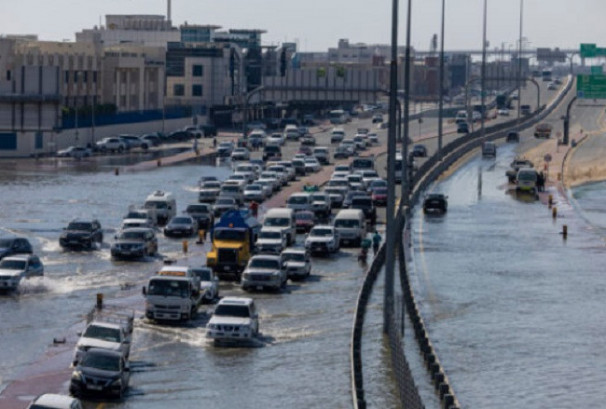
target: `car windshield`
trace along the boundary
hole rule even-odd
[[[85,231],[92,230],[92,226],[91,223],[81,222],[73,222],[69,224],[67,229],[70,230],[80,230]]]
[[[81,362],[82,367],[99,369],[102,370],[116,372],[120,370],[120,364],[119,357],[115,356],[110,356],[102,354],[90,353],[86,353]]]
[[[193,269],[194,274],[198,277],[199,277],[201,281],[211,281],[212,279],[212,272],[211,270],[206,268],[201,268],[203,269]]]
[[[259,238],[264,239],[280,239],[281,237],[281,232],[277,231],[261,231],[259,234]]]
[[[163,201],[147,201],[145,204],[145,206],[149,208],[162,209],[166,209],[167,207],[167,202]]]
[[[85,331],[82,335],[83,337],[92,338],[98,339],[111,342],[120,342],[120,333],[119,329],[115,328],[111,328],[103,327],[95,325],[89,325]]]
[[[221,186],[220,182],[212,181],[208,182],[205,182],[202,186],[203,188],[210,189],[220,188]]]
[[[125,231],[120,234],[119,239],[128,240],[144,240],[145,238],[145,232],[137,231]]]
[[[220,316],[238,317],[243,318],[247,318],[251,315],[249,313],[249,309],[247,306],[235,305],[231,305],[219,304],[215,310],[213,315]]]
[[[131,211],[132,212],[128,212],[126,216],[123,218],[128,219],[147,219],[147,214],[148,213]]]
[[[280,264],[279,260],[271,259],[257,258],[253,258],[250,262],[249,267],[252,268],[275,269],[280,269]]]
[[[355,219],[336,219],[334,225],[338,228],[358,228],[359,226],[359,220]]]
[[[305,262],[305,254],[301,252],[302,253],[296,252],[293,252],[289,253],[284,253],[282,254],[284,261],[294,261]]]
[[[189,213],[207,213],[210,211],[208,206],[202,205],[189,205],[186,210]]]
[[[191,224],[191,219],[186,217],[176,217],[172,219],[171,224]]]
[[[284,227],[289,225],[291,219],[287,218],[273,217],[271,218],[266,218],[264,222],[265,227],[266,226],[275,227]]]
[[[231,199],[227,198],[217,199],[216,203],[220,205],[232,205],[235,203],[233,199]]]
[[[291,204],[306,204],[309,202],[309,198],[305,196],[293,196],[289,198],[288,203]]]
[[[189,292],[189,288],[186,281],[180,280],[161,280],[157,279],[150,282],[148,290],[148,295],[170,296],[174,296],[182,298],[186,298],[190,296]]]
[[[214,232],[214,240],[233,241],[244,241],[246,237],[246,232],[242,230],[237,230],[230,228],[216,228]]]
[[[383,187],[379,187],[374,190],[374,193],[377,195],[387,194],[387,188]]]
[[[222,187],[222,191],[229,192],[239,192],[240,189],[239,186],[235,185],[225,185]]]
[[[331,236],[333,235],[333,231],[331,229],[327,228],[315,228],[310,232],[310,236],[324,237]]]
[[[312,195],[311,198],[312,201],[327,201],[327,197],[323,194],[314,194],[316,195]]]
[[[7,259],[0,261],[0,269],[19,270],[24,270],[26,266],[26,261],[22,260],[5,260]]]

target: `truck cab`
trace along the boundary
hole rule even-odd
[[[194,317],[201,302],[202,298],[199,288],[191,277],[170,275],[155,275],[150,278],[146,287],[143,287],[143,294],[146,299],[145,308],[145,315],[147,319],[158,321],[185,321]]]
[[[157,190],[147,197],[144,206],[146,208],[156,210],[157,224],[162,225],[167,223],[170,219],[176,215],[177,206],[175,198],[172,193],[159,190]]]
[[[261,227],[256,218],[252,217],[248,210],[230,210],[223,214],[221,218],[213,227],[211,231],[212,247],[211,251],[207,253],[207,266],[211,267],[220,277],[224,275],[234,275],[238,281],[242,272],[245,268],[254,250],[254,245]]]

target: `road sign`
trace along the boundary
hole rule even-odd
[[[599,75],[603,74],[603,67],[601,66],[591,66],[591,75]]]
[[[583,58],[593,58],[597,57],[606,56],[606,48],[598,48],[596,44],[581,44],[580,47],[580,57]]]
[[[606,99],[606,75],[577,75],[577,98],[596,99]]]

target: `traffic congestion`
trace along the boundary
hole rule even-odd
[[[40,247],[40,258],[50,270],[42,283],[27,279],[6,293],[9,297],[22,298],[33,292],[44,292],[58,264],[67,263],[102,270],[109,261],[111,268],[95,277],[105,276],[106,282],[93,284],[96,291],[111,284],[110,272],[141,270],[137,275],[120,284],[122,292],[132,290],[123,309],[116,310],[110,293],[105,296],[103,314],[89,314],[71,353],[71,379],[67,392],[84,399],[105,400],[117,404],[135,394],[132,385],[137,383],[136,367],[141,333],[170,330],[202,330],[208,344],[248,349],[266,345],[272,338],[263,313],[267,300],[278,301],[306,283],[312,288],[331,264],[344,262],[343,257],[349,258],[361,275],[370,250],[378,247],[382,236],[376,231],[376,207],[384,205],[384,198],[374,194],[385,187],[385,181],[377,175],[374,156],[364,152],[371,147],[379,147],[379,138],[366,128],[345,131],[343,142],[359,139],[348,160],[337,158],[338,164],[331,173],[335,160],[333,153],[343,144],[322,141],[332,132],[316,135],[300,133],[297,138],[291,128],[281,141],[271,142],[271,135],[262,137],[260,146],[253,147],[231,142],[232,152],[217,159],[217,166],[181,191],[137,188],[138,196],[127,199],[122,207],[100,218],[93,209],[88,216],[70,219],[55,237],[45,232],[45,244],[39,246],[40,239],[24,237],[32,253]],[[263,162],[260,156],[277,148],[277,154]],[[284,201],[282,206],[274,206],[272,200]],[[134,286],[139,288],[139,296],[134,295]],[[25,231],[14,225],[12,231]]]

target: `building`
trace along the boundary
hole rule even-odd
[[[76,33],[76,43],[92,43],[101,44],[105,46],[110,46],[128,43],[166,48],[169,42],[181,41],[181,32],[176,28],[172,26],[171,22],[161,15],[106,15],[106,22],[105,26],[95,27],[92,29],[85,29],[80,32]]]

